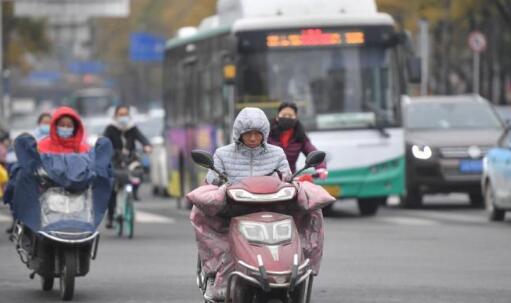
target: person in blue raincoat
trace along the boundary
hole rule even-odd
[[[100,137],[93,149],[83,143],[84,128],[80,117],[72,109],[64,107],[58,109],[53,116],[50,128],[50,136],[38,143],[30,134],[22,134],[15,141],[15,149],[18,162],[11,171],[12,177],[7,187],[4,199],[11,207],[14,217],[33,230],[41,229],[39,198],[41,191],[37,172],[44,169],[52,180],[59,186],[67,190],[78,191],[92,187],[94,214],[94,225],[89,227],[94,230],[100,223],[108,205],[108,201],[112,186],[111,158],[113,149],[110,140]]]

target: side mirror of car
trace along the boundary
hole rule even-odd
[[[193,150],[191,153],[192,158],[194,162],[200,166],[205,168],[214,170],[214,161],[212,155],[208,152],[200,150]]]

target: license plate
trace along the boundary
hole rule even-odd
[[[326,185],[322,187],[331,195],[336,198],[341,197],[341,195],[342,191],[340,186],[336,185]]]
[[[481,173],[482,171],[482,160],[462,160],[460,163],[459,168],[460,172],[465,173]]]

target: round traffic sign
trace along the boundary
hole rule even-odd
[[[468,43],[471,50],[477,53],[480,53],[485,51],[487,46],[487,42],[485,37],[484,34],[478,31],[473,31],[469,36]]]

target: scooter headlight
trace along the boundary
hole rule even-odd
[[[269,223],[250,222],[244,221],[240,223],[239,229],[242,234],[249,242],[269,245],[273,245],[285,242],[290,241],[292,237],[292,221],[289,219],[281,221]]]
[[[285,187],[280,190],[276,193],[268,194],[254,194],[242,189],[231,189],[228,191],[230,196],[236,201],[243,202],[275,202],[291,200],[295,196],[296,192],[296,188],[292,187]]]
[[[44,192],[40,195],[41,211],[41,220],[42,226],[44,226],[61,221],[80,221],[89,223],[93,223],[93,211],[92,194],[90,190],[76,194],[68,192],[66,190],[59,188],[51,188]]]
[[[70,214],[83,211],[85,207],[86,203],[86,195],[79,195],[69,196],[57,194],[51,194],[47,199],[47,205],[51,211],[66,214]]]

